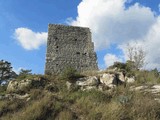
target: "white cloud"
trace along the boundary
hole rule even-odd
[[[159,57],[160,49],[160,32],[159,34],[160,30],[160,15],[157,19],[156,23],[153,25],[148,33],[145,37],[144,39],[140,40],[139,41],[141,45],[142,43],[143,48],[146,50],[147,54],[146,59],[147,63],[148,63],[146,67],[150,69],[152,68],[156,68],[156,66],[159,70],[160,68],[160,55]]]
[[[114,64],[114,62],[122,62],[123,61],[122,58],[115,56],[117,55],[111,54],[106,54],[104,58],[105,64],[107,67],[108,67]]]
[[[15,38],[24,49],[29,50],[37,49],[42,45],[46,44],[47,40],[47,33],[45,32],[40,32],[42,33],[38,32],[34,32],[30,29],[26,28],[19,28],[15,29],[15,31],[14,36]]]
[[[88,27],[91,29],[93,36],[93,40],[95,44],[95,46],[97,50],[106,48],[111,44],[119,44],[123,42],[123,43],[132,39],[134,39],[143,38],[147,33],[156,20],[156,19],[153,12],[152,12],[150,8],[142,6],[141,5],[137,3],[133,5],[128,8],[125,8],[125,2],[129,2],[126,0],[93,0],[84,0],[79,4],[78,9],[78,15],[75,21],[70,19],[70,24],[72,25]]]
[[[111,44],[115,44],[119,46],[124,53],[124,58],[122,59],[126,58],[125,45],[128,43],[132,43],[132,45],[135,41],[145,49],[147,53],[146,58],[146,62],[148,63],[146,67],[148,68],[152,68],[156,67],[160,69],[160,59],[159,55],[160,51],[160,33],[159,35],[160,27],[160,16],[156,16],[158,15],[148,7],[146,7],[137,3],[126,8],[125,5],[126,2],[131,2],[128,0],[93,0],[82,0],[82,1],[78,6],[78,15],[75,20],[74,20],[70,18],[68,22],[70,21],[70,23],[68,24],[79,26],[88,27],[91,29],[96,50],[107,49]],[[107,66],[108,66],[114,63],[110,61],[121,60],[116,55],[108,54],[104,57],[105,62]]]
[[[137,44],[145,50],[146,54],[146,63],[147,63],[145,67],[148,69],[151,69],[156,68],[160,69],[160,55],[159,57],[160,49],[160,33],[159,35],[160,27],[160,17],[158,17],[154,25],[152,26],[151,27],[147,34],[142,39],[138,39],[130,41],[129,43],[134,46],[135,46],[135,40]],[[126,49],[126,43],[122,44],[124,45],[119,45],[119,46],[123,51],[125,55],[126,56],[127,56]],[[125,57],[126,59],[128,58],[126,57]]]

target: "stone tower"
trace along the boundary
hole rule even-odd
[[[91,40],[91,33],[89,28],[76,27],[70,26],[61,25],[49,24],[48,33],[47,48],[46,61],[45,70],[45,74],[54,74],[61,73],[64,69],[68,67],[72,67],[76,69],[76,70],[80,72],[85,71],[89,71],[98,70],[96,53],[94,51],[94,45],[92,41]]]

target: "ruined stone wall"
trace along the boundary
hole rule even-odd
[[[48,32],[47,51],[46,57],[45,74],[53,74],[60,73],[67,67],[72,67],[81,72],[83,71],[98,70],[96,53],[94,51],[94,45],[92,41],[91,40],[91,33],[89,29],[89,28],[76,27],[70,26],[59,25],[49,24]]]

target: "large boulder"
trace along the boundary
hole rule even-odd
[[[126,83],[134,83],[135,81],[135,77],[126,77],[125,79]]]
[[[97,86],[99,83],[99,81],[97,77],[95,76],[91,76],[87,77],[81,78],[76,81],[76,85],[81,86]]]
[[[116,73],[118,74],[119,81],[120,80],[123,82],[125,82],[125,77],[123,73],[124,72],[120,72]]]
[[[9,92],[18,92],[28,90],[32,85],[32,80],[27,79],[25,80],[18,81],[14,80],[10,81],[8,85],[7,90]]]
[[[119,79],[119,74],[117,73],[112,74],[110,73],[105,73],[101,75],[100,78],[100,83],[101,83],[111,88],[112,88],[116,85],[123,84],[124,82]]]
[[[67,81],[66,84],[67,89],[70,91],[76,91],[81,87],[79,86],[74,83]]]
[[[159,94],[160,92],[160,85],[156,84],[158,85],[154,85],[149,89],[151,90],[147,90],[154,94]]]
[[[45,84],[45,80],[44,79],[36,78],[37,79],[32,79],[18,80],[14,80],[10,81],[7,88],[7,92],[16,92],[14,93],[20,92],[24,92],[32,88],[36,88],[43,87]]]
[[[104,73],[104,74],[100,76],[100,83],[107,85],[107,86],[112,84],[115,78],[115,75],[114,74]]]

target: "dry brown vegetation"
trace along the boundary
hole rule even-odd
[[[154,100],[155,95],[138,91],[129,91],[130,85],[125,86],[119,86],[111,91],[102,92],[97,90],[83,91],[77,89],[70,91],[66,89],[65,82],[64,78],[68,76],[63,77],[63,79],[59,79],[59,77],[55,76],[44,76],[47,80],[44,88],[40,88],[32,89],[27,92],[31,95],[29,100],[25,99],[24,100],[12,99],[0,100],[0,120],[160,120],[160,103]],[[159,82],[159,77],[156,71],[139,71],[135,73],[138,80],[134,85],[143,83],[148,84],[153,84]],[[3,95],[6,92],[2,91]]]

